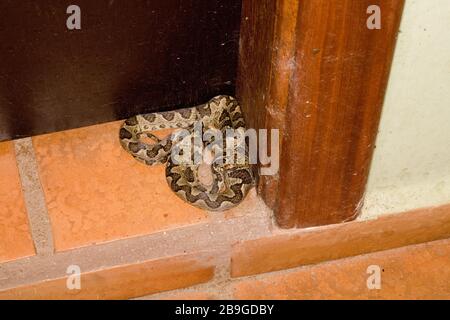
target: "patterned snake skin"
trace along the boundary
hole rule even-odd
[[[248,160],[248,149],[244,142],[244,149],[234,148],[235,152],[243,152],[245,161],[234,161],[225,153],[225,141],[223,149],[216,146],[212,149],[214,139],[206,143],[202,141],[202,148],[213,150],[210,165],[206,165],[212,181],[206,182],[202,180],[199,171],[201,165],[204,169],[205,164],[185,163],[174,161],[172,154],[173,147],[180,147],[180,143],[191,142],[197,137],[194,128],[195,123],[202,123],[202,135],[207,129],[220,130],[224,137],[226,129],[245,130],[245,123],[240,107],[235,99],[229,96],[217,96],[204,105],[173,111],[144,114],[131,117],[124,122],[120,130],[120,142],[123,148],[139,161],[149,165],[166,164],[166,178],[169,186],[178,197],[195,206],[206,210],[217,211],[230,209],[240,203],[251,188],[255,183],[255,177],[253,169]],[[149,132],[166,128],[179,128],[186,129],[189,135],[181,137],[178,130],[161,140]],[[140,139],[142,135],[146,136],[156,143],[151,144],[145,143]],[[198,149],[192,147],[190,160],[194,160],[194,155],[198,155]]]

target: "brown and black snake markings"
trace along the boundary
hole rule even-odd
[[[195,206],[206,210],[217,211],[230,209],[241,202],[255,182],[255,177],[252,168],[248,160],[248,148],[245,148],[245,161],[217,161],[226,159],[227,155],[224,149],[216,149],[211,163],[208,167],[213,180],[206,183],[201,178],[199,172],[200,164],[196,164],[192,161],[182,162],[175,161],[172,157],[173,148],[182,142],[194,140],[194,124],[201,122],[202,130],[211,129],[225,133],[226,129],[245,130],[245,122],[239,105],[233,97],[221,95],[214,98],[204,105],[173,111],[144,114],[131,117],[123,123],[119,133],[121,146],[136,159],[148,165],[166,164],[166,178],[169,186],[176,195],[185,201]],[[181,139],[177,134],[178,130],[163,139],[159,139],[151,134],[152,130],[171,128],[186,129],[188,134]],[[141,139],[142,135],[154,140],[154,144],[144,143]],[[192,160],[196,151],[192,149]],[[207,147],[208,143],[204,143],[203,147]]]

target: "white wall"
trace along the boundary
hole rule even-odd
[[[362,215],[359,219],[366,219],[389,213],[400,212],[417,208],[450,203],[450,0],[406,0],[406,4],[387,92],[374,156]]]

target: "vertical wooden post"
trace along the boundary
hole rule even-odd
[[[238,97],[246,114],[248,126],[253,128],[280,129],[282,137],[280,160],[280,170],[278,175],[261,177],[259,192],[269,206],[275,211],[276,219],[281,227],[307,227],[341,222],[354,219],[360,211],[372,154],[404,1],[396,0],[244,0],[241,30],[240,58],[238,77]],[[375,4],[381,9],[381,29],[371,29],[367,28],[368,7]]]

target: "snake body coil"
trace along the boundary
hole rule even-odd
[[[194,140],[196,134],[194,129],[195,123],[202,123],[202,134],[209,129],[220,131],[224,136],[227,129],[245,130],[245,123],[240,107],[234,98],[222,95],[214,98],[204,105],[172,111],[144,114],[131,117],[124,122],[120,130],[120,141],[123,148],[139,161],[149,165],[166,164],[166,178],[169,186],[176,195],[185,201],[202,209],[215,211],[226,210],[239,204],[254,184],[255,178],[252,168],[248,160],[248,147],[240,151],[245,153],[244,161],[235,161],[227,156],[224,149],[216,148],[211,163],[208,167],[213,180],[205,183],[199,172],[202,165],[194,162],[185,163],[176,161],[173,157],[173,148],[180,147],[181,143]],[[188,134],[181,138],[176,131],[163,139],[159,139],[150,133],[151,131],[166,128],[178,128],[187,130]],[[150,145],[141,140],[141,136],[146,136],[156,142]],[[206,149],[212,146],[211,141],[203,144]],[[196,150],[193,147],[191,156],[193,161]]]

